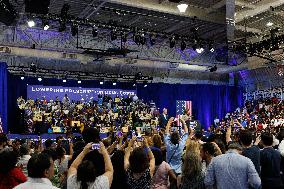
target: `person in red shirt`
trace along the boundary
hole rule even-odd
[[[14,151],[6,150],[5,150],[0,153],[0,189],[11,189],[20,184],[27,181],[27,177],[24,174],[20,168],[16,167],[17,159],[17,155]]]

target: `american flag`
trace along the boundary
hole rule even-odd
[[[177,122],[178,126],[182,126],[181,125],[180,119],[182,115],[183,115],[185,110],[188,109],[189,111],[189,116],[193,115],[192,114],[192,103],[191,101],[177,100],[176,103],[176,114]]]

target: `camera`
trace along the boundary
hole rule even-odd
[[[99,150],[100,148],[100,144],[98,143],[94,143],[96,144],[92,144],[92,150]]]

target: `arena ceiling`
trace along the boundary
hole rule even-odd
[[[40,25],[41,21],[37,21],[37,26],[31,29],[27,27],[24,0],[10,0],[18,13],[16,24],[9,26],[0,25],[0,46],[9,46],[12,59],[6,51],[4,58],[12,66],[30,64],[31,58],[35,58],[35,62],[42,64],[51,60],[58,63],[51,66],[54,70],[63,62],[75,62],[73,69],[77,70],[86,67],[90,70],[102,72],[106,71],[131,73],[141,70],[147,74],[154,76],[160,76],[184,78],[200,80],[204,78],[223,82],[226,74],[248,69],[255,69],[261,67],[267,67],[267,61],[260,58],[251,58],[235,52],[228,54],[226,50],[228,35],[228,10],[234,7],[235,13],[229,12],[235,16],[234,22],[234,41],[254,42],[268,36],[271,28],[278,27],[283,28],[284,0],[183,0],[189,5],[186,13],[180,13],[177,8],[177,4],[164,0],[66,0],[62,1],[56,0],[50,0],[49,13],[53,15],[60,14],[62,7],[66,3],[70,5],[69,14],[80,19],[87,19],[102,23],[114,23],[119,26],[142,29],[149,34],[153,31],[178,36],[185,36],[190,39],[193,35],[193,30],[197,31],[199,37],[207,41],[214,41],[215,52],[210,52],[208,48],[203,52],[199,54],[192,49],[192,41],[188,41],[186,50],[181,51],[180,45],[181,41],[177,39],[175,49],[170,48],[168,36],[158,36],[153,47],[148,44],[142,46],[134,43],[130,33],[125,47],[134,51],[129,53],[126,57],[117,56],[108,57],[92,56],[83,54],[83,50],[77,48],[77,39],[70,34],[71,26],[67,25],[66,31],[58,34],[58,22],[51,22],[49,31],[43,31]],[[109,40],[110,30],[100,29],[98,37],[92,38],[92,27],[80,27],[79,32],[79,45],[88,48],[103,49],[120,48],[120,40],[114,41]],[[282,60],[282,53],[281,49],[276,52],[270,53],[270,58],[277,58],[278,62]],[[212,74],[210,70],[215,64],[219,68]],[[60,53],[69,53],[70,57],[66,60]],[[274,26],[266,27],[267,22],[272,22]],[[50,55],[48,51],[54,51],[54,56]],[[22,47],[31,49],[26,49],[20,52]],[[67,67],[63,69],[71,69],[72,65]],[[111,69],[108,64],[112,65]]]

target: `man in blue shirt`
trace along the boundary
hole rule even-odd
[[[241,155],[240,154],[242,150],[241,146],[237,143],[233,143],[229,145],[229,149],[226,154],[221,155],[214,157],[209,165],[205,176],[204,183],[207,188],[215,188],[216,185],[218,189],[246,189],[250,187],[257,189],[261,187],[261,181],[259,176],[254,166],[254,165],[250,159]]]
[[[178,131],[170,132],[174,120],[173,116],[168,122],[166,126],[166,128],[164,140],[166,147],[166,152],[167,150],[166,157],[167,161],[176,174],[181,174],[182,157],[184,146],[185,148],[186,141],[188,137],[188,129],[184,120],[181,120],[182,124],[183,125],[185,134],[184,135],[180,137],[180,135]]]

